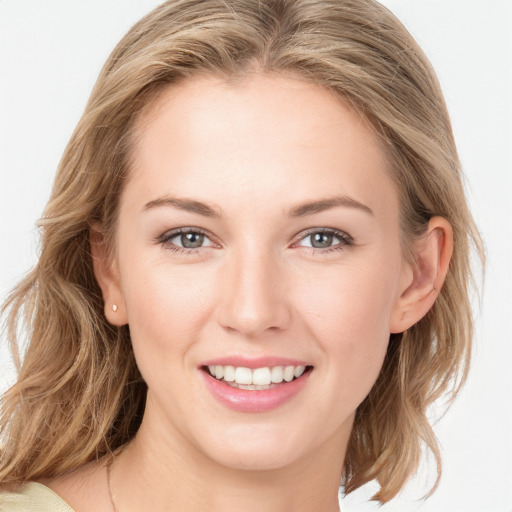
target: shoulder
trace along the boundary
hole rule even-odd
[[[73,512],[73,509],[54,492],[43,484],[35,482],[29,482],[13,490],[0,490],[0,512]]]

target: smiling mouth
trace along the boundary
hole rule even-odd
[[[249,390],[265,390],[286,384],[298,379],[313,370],[313,366],[278,366],[254,368],[240,367],[217,365],[202,366],[202,369],[212,377],[234,388]]]

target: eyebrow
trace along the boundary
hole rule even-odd
[[[186,198],[163,197],[149,202],[144,206],[144,210],[148,210],[159,207],[166,206],[171,206],[183,210],[198,214],[203,216],[215,218],[219,218],[222,216],[219,209],[215,207],[199,201]]]
[[[347,207],[361,210],[371,215],[374,215],[372,210],[367,206],[360,202],[348,196],[336,196],[303,204],[294,207],[289,211],[288,215],[292,217],[300,217],[317,213],[336,207]]]
[[[369,207],[358,201],[348,196],[336,196],[301,204],[293,207],[287,213],[288,216],[296,218],[318,213],[336,207],[346,207],[358,209],[370,215],[375,215]],[[201,215],[206,217],[217,218],[222,218],[221,208],[203,202],[187,198],[179,198],[166,196],[149,202],[144,206],[144,210],[148,210],[159,207],[167,207],[169,206]]]

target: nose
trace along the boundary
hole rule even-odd
[[[219,302],[217,310],[219,324],[229,331],[235,331],[247,338],[255,338],[262,335],[268,331],[276,331],[286,329],[289,323],[291,315],[286,282],[286,275],[278,259],[261,250],[256,252],[247,250],[233,255],[226,261],[222,274],[222,281]]]

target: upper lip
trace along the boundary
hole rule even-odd
[[[249,358],[241,356],[229,356],[225,357],[220,357],[203,362],[200,367],[217,365],[226,366],[243,367],[253,369],[265,367],[286,366],[311,366],[311,364],[302,360],[294,359],[286,357],[272,356],[266,356],[254,358]]]

